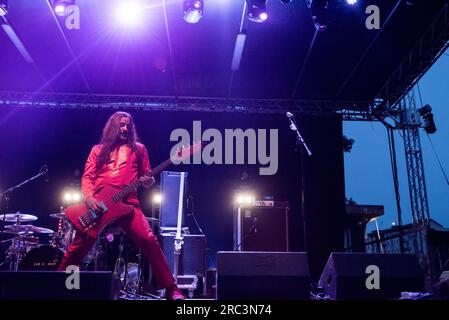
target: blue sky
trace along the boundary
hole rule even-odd
[[[380,229],[389,228],[393,222],[397,222],[397,213],[389,154],[387,130],[380,122],[344,122],[344,134],[356,141],[351,152],[345,154],[346,196],[361,204],[385,205],[385,215],[378,220]],[[437,132],[429,136],[442,163],[444,169],[449,175],[449,50],[447,50],[424,76],[419,83],[424,104],[429,104],[432,108],[437,128]],[[420,135],[423,153],[428,198],[431,218],[449,228],[449,188],[444,177],[425,131],[421,130]],[[403,138],[396,131],[395,136],[403,223],[408,223],[412,220],[403,142]],[[373,221],[367,227],[368,232],[376,227]]]

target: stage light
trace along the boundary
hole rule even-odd
[[[328,0],[306,0],[306,2],[307,6],[311,9],[312,17],[313,22],[315,27],[318,31],[325,31],[327,27],[326,24],[326,17],[325,17],[327,6],[328,8]]]
[[[72,194],[72,201],[75,202],[79,202],[81,199],[81,194],[77,192],[73,193]]]
[[[123,26],[135,26],[141,22],[142,14],[142,7],[135,1],[131,1],[121,1],[117,7],[115,11],[115,17],[118,23]]]
[[[82,196],[80,191],[76,190],[69,189],[65,189],[63,192],[63,196],[62,198],[64,203],[67,204],[71,204],[78,203],[82,200]]]
[[[254,204],[255,200],[254,196],[250,195],[246,195],[245,198],[245,204]]]
[[[201,18],[202,18],[204,10],[204,0],[184,0],[184,20],[189,23],[198,23]]]
[[[432,134],[436,132],[437,130],[436,125],[434,121],[434,115],[433,115],[431,106],[427,104],[418,110],[423,120],[423,127],[428,134]]]
[[[357,0],[346,0],[346,3],[349,5],[353,5],[357,3]]]
[[[51,4],[56,15],[63,17],[64,16],[68,13],[67,10],[68,7],[76,4],[76,1],[74,0],[50,0]]]
[[[251,205],[255,203],[255,196],[251,193],[245,192],[241,192],[236,194],[234,202],[238,205]]]
[[[68,192],[65,192],[63,198],[64,202],[68,203],[72,201],[72,194]]]
[[[248,19],[251,21],[260,23],[266,21],[268,18],[267,10],[266,6],[267,0],[246,0],[247,4],[247,11]]]
[[[157,193],[153,194],[152,202],[155,204],[160,204],[162,201],[162,195],[160,193]]]
[[[0,0],[0,16],[5,16],[8,12],[8,1],[6,0]]]
[[[243,195],[237,195],[235,201],[236,204],[243,204],[245,199]]]

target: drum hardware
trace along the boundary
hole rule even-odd
[[[21,233],[24,231],[17,231],[15,237],[11,242],[11,246],[7,251],[7,255],[6,260],[10,262],[10,270],[17,270],[19,262],[22,257],[22,251],[28,247],[24,246],[22,241],[18,240],[24,235],[29,236],[28,231],[23,232],[26,234]],[[40,170],[38,174],[14,186],[13,186],[2,192],[0,192],[0,201],[5,202],[4,209],[6,211],[8,207],[11,195],[13,194],[13,192],[33,181],[48,174],[48,165],[43,165]],[[0,221],[4,223],[7,222],[12,222],[18,225],[23,222],[27,222],[36,221],[37,217],[33,215],[29,214],[23,214],[19,211],[20,212],[1,214],[0,217]],[[4,232],[4,228],[1,228],[0,233],[0,239],[1,241]],[[10,229],[5,231],[11,231]]]
[[[28,261],[33,254],[34,250],[41,247],[39,238],[34,234],[51,235],[55,232],[50,229],[36,226],[29,224],[22,224],[20,223],[36,221],[37,217],[33,215],[18,213],[9,213],[1,215],[0,218],[5,221],[15,223],[13,224],[4,226],[3,233],[13,235],[12,239],[3,240],[2,243],[10,242],[10,245],[6,251],[6,259],[0,265],[9,264],[9,269],[12,271],[16,271],[21,270],[23,261]],[[28,270],[36,270],[32,268],[38,267],[39,270],[51,270],[48,268],[49,263],[47,258],[42,258],[44,262],[29,262]]]
[[[116,238],[119,242],[118,250],[113,272],[120,281],[121,285],[121,291],[125,298],[139,299],[161,299],[161,296],[149,293],[145,287],[145,280],[144,273],[145,269],[144,262],[147,261],[141,257],[143,257],[141,248],[137,253],[134,253],[135,246],[130,246],[132,243],[127,242],[127,236],[123,233]],[[151,272],[151,265],[148,265],[149,269],[149,280],[150,282],[152,277]]]
[[[49,215],[50,217],[59,219],[66,218],[65,212],[61,211],[61,212],[50,214]]]
[[[50,217],[57,219],[56,232],[53,233],[50,243],[54,246],[61,249],[61,250],[66,251],[71,242],[74,240],[75,234],[75,229],[69,221],[66,216],[63,207],[61,207],[61,211],[56,213],[49,214]]]
[[[1,264],[9,263],[11,271],[18,271],[20,262],[29,250],[35,246],[39,243],[39,238],[31,236],[34,232],[26,231],[21,231],[7,230],[4,232],[8,233],[15,234],[15,237],[9,240],[11,244],[6,252],[6,260]]]

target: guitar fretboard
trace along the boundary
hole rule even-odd
[[[124,198],[133,192],[139,187],[143,184],[142,183],[139,179],[136,179],[129,185],[125,187],[119,192],[115,194],[112,198],[113,202],[117,202]],[[147,176],[151,177],[157,175],[163,170],[167,167],[172,164],[171,158],[169,158],[151,171],[152,172],[146,175]]]

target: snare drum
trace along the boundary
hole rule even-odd
[[[52,271],[57,270],[58,267],[63,258],[64,252],[60,249],[54,246],[48,245],[42,245],[32,249],[27,252],[21,261],[19,265],[19,270],[46,271]]]

